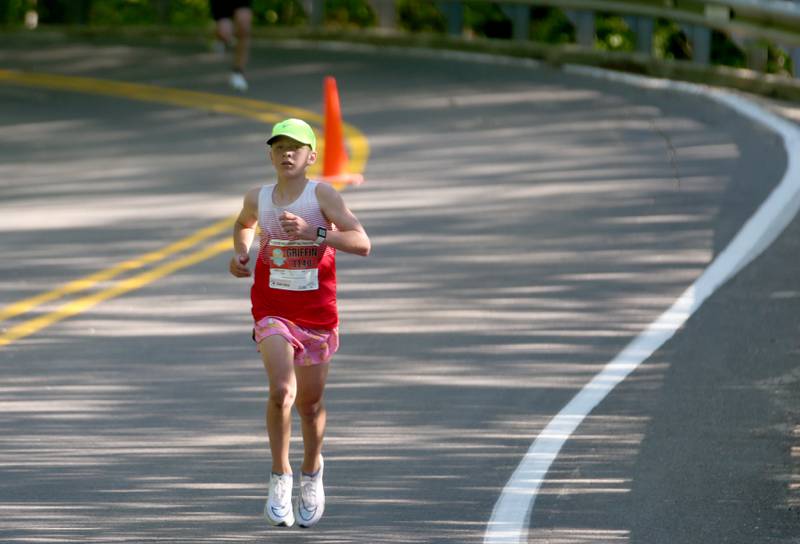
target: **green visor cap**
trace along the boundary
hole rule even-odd
[[[313,130],[309,124],[299,119],[293,118],[289,118],[274,125],[271,136],[266,143],[270,146],[275,139],[281,136],[285,136],[295,140],[303,144],[309,145],[313,152],[316,148],[316,137]]]

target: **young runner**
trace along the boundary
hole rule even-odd
[[[348,209],[339,193],[329,185],[307,179],[306,169],[317,160],[316,139],[310,125],[298,119],[287,119],[275,125],[268,140],[270,160],[277,174],[277,182],[248,191],[233,230],[234,254],[230,261],[230,273],[239,278],[251,276],[248,253],[254,238],[256,224],[262,229],[251,294],[252,312],[255,323],[253,334],[269,378],[269,395],[266,418],[272,461],[269,494],[264,512],[267,521],[274,526],[292,526],[296,520],[301,527],[311,527],[321,518],[325,504],[322,447],[326,418],[323,397],[330,361],[339,344],[335,260],[336,249],[367,257],[371,248],[370,240],[356,216]],[[289,460],[291,409],[294,404],[300,417],[304,448],[298,501],[292,510],[293,475]]]
[[[234,52],[233,67],[229,79],[229,83],[236,91],[247,92],[248,84],[244,74],[249,57],[250,39],[253,16],[251,6],[251,0],[210,0],[210,10],[215,23],[215,36],[224,51],[233,48]],[[236,37],[235,46],[233,42],[234,33]]]

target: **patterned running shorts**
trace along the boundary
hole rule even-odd
[[[320,364],[329,363],[339,346],[338,328],[331,330],[321,330],[307,329],[299,326],[288,320],[272,316],[268,316],[258,321],[255,325],[253,332],[253,338],[257,344],[269,336],[279,335],[285,338],[294,348],[294,364],[300,366],[311,366]]]

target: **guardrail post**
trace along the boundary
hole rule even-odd
[[[576,41],[579,45],[590,48],[594,47],[595,31],[595,15],[593,11],[580,11],[568,10],[564,12],[576,28]]]
[[[650,17],[638,16],[629,17],[629,25],[636,35],[636,51],[652,56],[654,25],[655,27],[654,19]]]
[[[706,27],[698,25],[692,25],[692,31],[691,35],[692,43],[692,61],[697,64],[708,65],[711,59],[711,30]]]
[[[800,79],[800,47],[794,47],[789,51],[792,62],[793,68],[793,74],[794,78]]]
[[[318,27],[322,25],[324,20],[324,0],[303,0],[302,6],[309,18],[309,22],[312,27]]]
[[[520,41],[528,40],[530,32],[530,6],[523,4],[507,4],[501,6],[502,11],[512,21],[512,39]]]
[[[381,29],[394,29],[396,25],[396,11],[395,0],[368,0],[374,10],[378,19],[378,24]]]
[[[461,36],[463,32],[463,7],[460,1],[442,1],[444,2],[436,2],[447,19],[447,34],[454,36]]]

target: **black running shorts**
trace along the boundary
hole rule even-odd
[[[210,0],[210,7],[212,16],[214,20],[226,19],[232,19],[235,11],[240,8],[251,8],[251,0]]]

